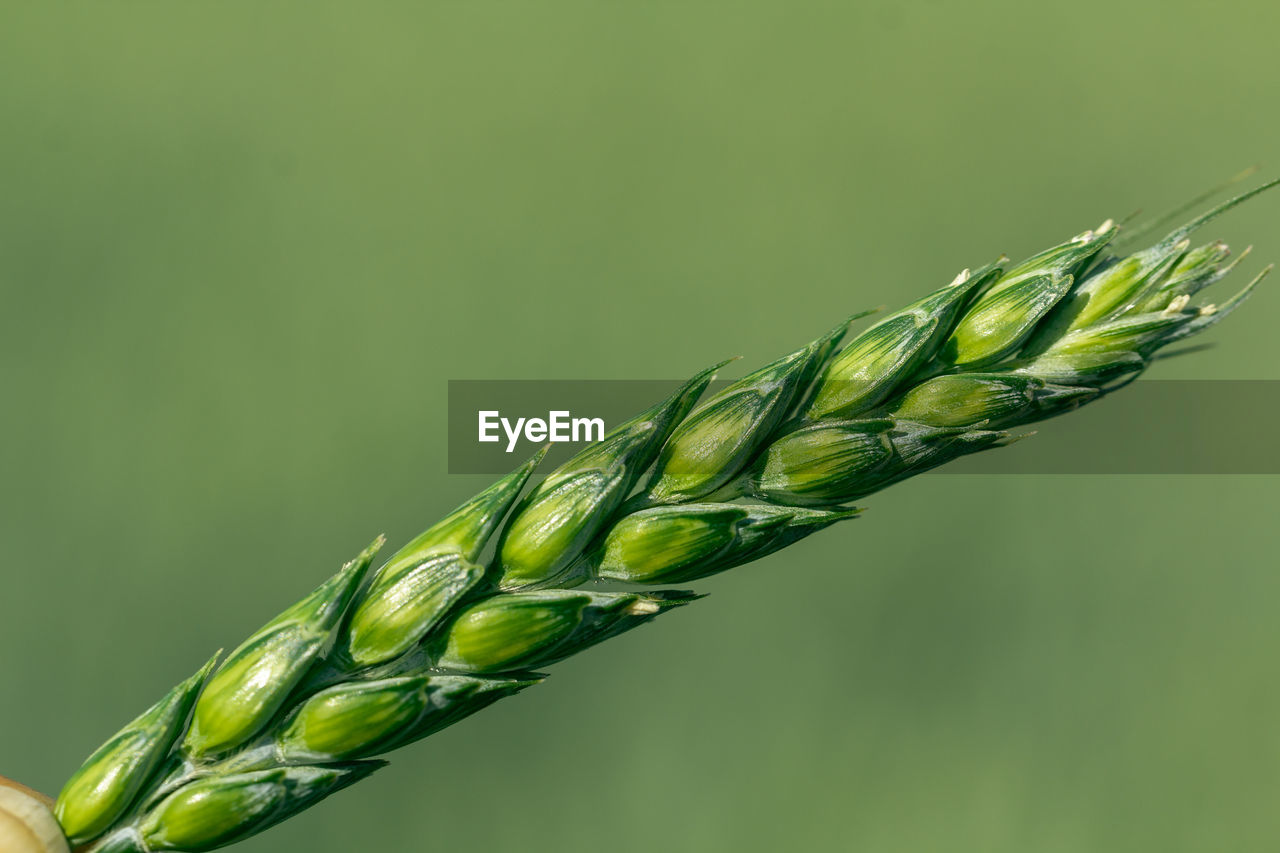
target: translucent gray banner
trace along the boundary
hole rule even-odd
[[[1012,445],[971,455],[938,469],[939,473],[1029,474],[1280,474],[1280,455],[1275,434],[1280,418],[1280,380],[1140,380],[1079,410],[1014,432],[1035,434]],[[598,437],[665,398],[682,384],[675,380],[450,380],[448,390],[448,471],[455,474],[504,474],[545,445],[550,445],[548,463],[563,461]],[[708,394],[728,384],[714,382]]]

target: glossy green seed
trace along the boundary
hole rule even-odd
[[[187,784],[168,796],[150,811],[140,825],[140,834],[150,850],[195,853],[216,849],[261,831],[289,817],[332,793],[365,777],[383,765],[380,761],[321,766],[299,766],[206,778]]]
[[[817,341],[739,380],[695,410],[676,429],[663,447],[646,493],[647,502],[655,504],[689,501],[709,495],[734,477],[788,412],[797,395],[804,392],[845,331],[846,322]]]
[[[849,492],[848,483],[859,481],[890,462],[896,454],[889,434],[894,424],[889,419],[863,421],[840,421],[815,425],[788,433],[772,444],[757,463],[750,480],[750,491],[760,497],[781,502],[806,505],[840,503]]]
[[[474,562],[543,457],[545,448],[522,466],[449,514],[446,518],[404,546],[377,571],[371,584],[357,603],[348,630],[346,654],[357,666],[371,666],[397,657],[416,645],[455,603],[481,580],[485,570]]]
[[[1016,351],[1050,309],[1071,289],[1072,276],[1037,275],[1026,278],[992,293],[965,315],[942,351],[942,361],[958,367],[973,369],[996,362]]]
[[[232,841],[250,827],[267,821],[277,812],[284,798],[284,790],[273,778],[275,770],[256,775],[267,777],[259,781],[232,778],[193,783],[167,799],[150,817],[149,824],[144,830],[144,838],[152,849],[195,851],[214,849]]]
[[[892,411],[897,418],[938,427],[994,426],[1027,423],[1081,404],[1097,396],[1097,389],[1055,385],[1030,376],[988,373],[947,375],[930,379],[908,392]]]
[[[583,612],[589,603],[588,595],[569,592],[556,594],[540,593],[519,593],[491,598],[476,604],[464,612],[450,628],[446,649],[439,662],[442,667],[482,673],[523,669],[539,666],[548,651],[570,636],[581,622]]]
[[[533,456],[529,461],[450,513],[441,521],[412,540],[392,556],[375,574],[373,586],[386,585],[385,576],[396,576],[429,558],[444,553],[458,554],[473,562],[477,560],[490,537],[509,510],[533,472],[541,462],[546,453],[544,448]]]
[[[501,536],[498,549],[502,588],[514,589],[548,583],[561,577],[568,570],[653,461],[676,424],[683,419],[722,364],[699,373],[664,402],[612,431],[600,443],[587,448],[556,470],[523,501]]]
[[[278,740],[281,754],[290,759],[306,758],[316,760],[358,758],[376,754],[378,745],[389,740],[420,717],[427,705],[426,688],[430,678],[419,676],[343,684],[324,690],[308,699],[294,715]]]
[[[172,690],[155,705],[128,725],[94,753],[64,786],[55,807],[55,815],[72,844],[81,844],[100,835],[122,814],[169,751],[181,733],[197,695],[216,662],[216,655],[199,672]]]
[[[426,558],[415,564],[402,564],[393,571],[384,571],[356,608],[348,628],[347,654],[357,666],[371,666],[399,656],[417,644],[455,603],[478,584],[485,574],[484,568],[455,553],[446,553]]]
[[[561,473],[554,482],[550,478],[534,492],[529,502],[513,520],[504,532],[499,551],[504,586],[517,588],[555,579],[568,568],[590,539],[625,496],[632,473],[625,469],[605,470],[592,468],[582,471]]]
[[[184,748],[194,758],[224,752],[247,741],[271,719],[320,653],[330,644],[332,637],[381,542],[381,538],[313,593],[266,625],[233,652],[209,682],[196,705]]]
[[[831,507],[855,500],[907,477],[962,456],[1008,440],[1006,433],[967,427],[938,427],[887,418],[871,420],[835,421],[795,430],[778,441],[762,456],[745,482],[747,493],[771,502],[802,506]]]
[[[935,352],[950,331],[958,313],[1000,273],[1000,266],[992,265],[971,274],[966,270],[950,284],[872,326],[837,354],[824,373],[806,415],[809,420],[854,417],[874,407],[888,397],[897,386]]]
[[[291,717],[276,741],[279,754],[289,761],[325,761],[371,757],[424,737],[538,681],[502,679],[455,675],[418,675],[342,684],[324,690],[309,698]]]
[[[940,351],[938,358],[943,365],[976,369],[991,365],[1016,353],[1032,334],[1040,322],[1070,290],[1076,276],[1114,236],[1116,229],[1108,220],[1095,232],[1086,232],[1070,241],[1033,257],[1008,270],[968,309]]]
[[[697,505],[680,506],[681,513],[671,512],[669,507],[642,510],[624,517],[611,529],[606,537],[596,573],[603,578],[636,582],[663,582],[662,577],[670,569],[713,557],[728,548],[736,538],[735,526],[746,514],[739,508],[717,504]]]
[[[762,557],[835,522],[855,516],[858,510],[829,512],[763,505],[732,505],[709,503],[645,509],[623,517],[610,531],[597,558],[596,572],[599,577],[634,583],[674,583],[695,580]]]
[[[595,593],[566,590],[547,590],[497,595],[476,603],[462,613],[448,629],[437,664],[441,668],[462,672],[489,673],[523,671],[547,665],[596,643],[644,623],[668,609],[689,603],[698,597],[682,591],[667,591],[643,595],[631,593]]]

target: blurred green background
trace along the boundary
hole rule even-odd
[[[90,750],[220,646],[231,646],[382,531],[401,542],[486,482],[445,475],[444,402],[448,378],[670,378],[736,353],[750,366],[792,349],[856,309],[903,302],[1000,253],[1022,254],[1139,207],[1160,213],[1255,162],[1277,176],[1276,3],[608,3],[547,3],[303,4],[6,4],[0,41],[0,572],[0,771],[53,793]],[[865,518],[702,586],[710,599],[556,668],[550,682],[401,753],[385,772],[237,850],[643,851],[1180,851],[1273,849],[1280,840],[1280,589],[1275,477],[926,476],[871,499]],[[1277,378],[1274,289],[1211,333],[1214,349],[1157,366],[1156,377]],[[1280,259],[1280,197],[1266,197],[1207,230]]]

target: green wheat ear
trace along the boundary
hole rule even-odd
[[[1110,221],[1015,265],[1002,261],[969,273],[866,329],[836,351],[849,323],[735,383],[694,409],[717,367],[701,372],[665,401],[617,429],[524,491],[541,454],[406,545],[366,580],[379,540],[322,586],[241,644],[216,671],[213,660],[95,752],[66,784],[55,811],[68,837],[93,853],[211,850],[253,835],[377,770],[375,757],[436,731],[542,680],[534,671],[697,599],[687,591],[587,591],[576,588],[597,580],[636,585],[689,582],[757,559],[857,513],[847,503],[960,456],[1008,442],[1009,430],[1072,410],[1120,387],[1145,369],[1159,349],[1219,322],[1250,294],[1259,277],[1217,307],[1193,300],[1234,268],[1224,243],[1190,246],[1196,228],[1278,182],[1271,182],[1202,215],[1149,248],[1121,257],[1106,254],[1118,230]]]

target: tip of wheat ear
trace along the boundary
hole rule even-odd
[[[0,850],[4,853],[69,853],[69,846],[47,802],[34,792],[0,777]]]

